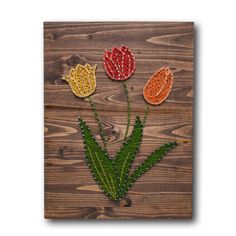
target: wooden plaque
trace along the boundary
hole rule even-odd
[[[142,219],[165,218],[192,218],[192,137],[193,123],[194,29],[193,22],[44,22],[44,95],[45,115],[44,119],[45,129],[45,218],[52,219]],[[97,64],[96,78],[97,84],[96,91],[92,96],[108,139],[107,146],[109,155],[114,156],[122,144],[127,122],[127,106],[121,83],[115,82],[109,79],[103,68],[103,55],[105,49],[109,49],[122,44],[129,46],[136,58],[136,70],[132,77],[126,81],[131,101],[131,126],[133,126],[136,114],[143,118],[145,110],[145,102],[142,94],[144,85],[157,69],[166,66],[170,68],[174,75],[174,83],[170,94],[166,101],[158,106],[151,106],[146,122],[140,151],[134,162],[133,170],[154,150],[159,146],[167,142],[176,140],[180,143],[148,172],[141,176],[122,200],[117,202],[112,201],[106,197],[94,180],[85,161],[83,142],[78,123],[78,116],[82,117],[89,125],[98,142],[101,143],[96,121],[89,103],[88,99],[80,99],[73,94],[68,84],[61,78],[68,73],[70,69],[78,64]]]

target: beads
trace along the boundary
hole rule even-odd
[[[89,100],[91,105],[99,128],[101,138],[104,144],[104,149],[99,145],[86,122],[79,117],[78,119],[83,139],[85,159],[92,176],[104,194],[113,201],[117,201],[122,199],[133,185],[137,179],[145,173],[157,163],[162,160],[165,155],[173,148],[177,145],[177,141],[163,145],[157,149],[138,166],[136,170],[130,173],[133,162],[139,151],[143,135],[143,131],[145,124],[149,108],[147,105],[143,121],[137,116],[135,120],[134,127],[130,136],[128,136],[128,131],[130,124],[130,101],[127,87],[125,81],[134,73],[135,67],[135,60],[134,56],[128,47],[122,45],[119,47],[114,47],[111,52],[106,50],[103,56],[104,62],[104,67],[107,74],[111,79],[123,82],[124,89],[127,101],[128,120],[125,134],[125,138],[121,148],[114,159],[110,158],[106,150],[103,127],[98,117],[96,108],[90,97]],[[169,68],[164,67],[157,71],[148,81],[144,88],[143,93],[145,100],[149,103],[155,105],[159,104],[165,100],[169,94],[173,83],[173,74]],[[92,67],[87,64],[85,66],[79,65],[70,70],[69,75],[62,78],[67,81],[71,87],[73,93],[77,96],[83,98],[89,96],[95,91],[96,85],[96,80],[95,75],[96,65]]]
[[[143,92],[144,99],[150,104],[154,105],[158,105],[165,101],[169,94],[171,90],[173,82],[173,74],[169,68],[165,67],[164,67],[160,69],[149,79],[144,87]]]
[[[95,91],[96,87],[96,81],[95,72],[97,65],[96,65],[92,67],[88,64],[85,64],[85,66],[78,64],[76,67],[71,69],[68,76],[63,77],[62,79],[67,81],[69,84],[73,93],[77,96],[81,98],[84,98],[89,96]]]
[[[103,56],[104,63],[103,63],[105,71],[110,78],[114,80],[126,80],[131,77],[131,76],[134,72],[135,68],[135,59],[133,53],[131,53],[131,50],[126,46],[122,45],[119,47],[114,47],[111,52],[107,50],[105,50],[105,52]]]

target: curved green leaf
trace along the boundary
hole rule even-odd
[[[177,142],[171,142],[166,144],[165,144],[160,147],[153,152],[143,163],[139,165],[135,171],[128,177],[125,193],[127,193],[127,192],[133,184],[140,176],[146,172],[158,162],[163,159],[163,157],[177,145]]]
[[[123,145],[120,150],[115,157],[114,161],[115,167],[117,171],[117,174],[119,186],[119,191],[120,189],[119,195],[120,199],[124,194],[125,190],[129,172],[134,159],[139,150],[140,144],[142,140],[143,130],[143,125],[138,115],[136,118],[134,127],[132,133],[129,137],[123,144]]]
[[[85,155],[86,160],[92,174],[94,178],[100,187],[109,198],[113,200],[117,200],[118,198],[118,183],[116,175],[116,172],[113,161],[110,159],[106,151],[102,149],[100,145],[97,143],[88,126],[85,121],[83,121],[80,117],[79,119],[79,123],[82,133],[84,143]]]

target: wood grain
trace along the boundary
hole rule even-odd
[[[156,70],[163,66],[168,66],[174,73],[174,82],[172,91],[166,102],[159,106],[152,106],[147,120],[140,152],[134,163],[134,168],[146,158],[148,154],[162,144],[174,140],[192,140],[193,116],[193,76],[194,26],[192,22],[44,22],[44,61],[45,147],[45,218],[61,219],[66,218],[91,219],[128,219],[151,218],[192,218],[192,142],[181,143],[174,149],[158,164],[140,178],[121,202],[115,203],[106,198],[97,186],[90,173],[83,157],[84,153],[81,134],[78,127],[77,119],[80,115],[90,126],[98,141],[101,142],[94,117],[87,99],[80,99],[73,95],[67,83],[61,79],[72,67],[79,63],[97,64],[97,88],[92,98],[97,107],[102,123],[105,127],[105,133],[108,138],[108,152],[112,157],[119,150],[124,138],[127,120],[126,103],[121,83],[112,81],[106,76],[102,64],[102,56],[105,48],[109,49],[120,44],[128,45],[132,50],[136,59],[136,72],[127,82],[132,107],[131,120],[132,126],[136,114],[143,116],[145,107],[142,91],[145,83]]]

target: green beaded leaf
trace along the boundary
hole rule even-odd
[[[123,144],[123,145],[120,150],[115,157],[114,160],[115,167],[117,171],[120,192],[119,193],[119,198],[120,198],[124,195],[129,172],[134,159],[139,150],[140,144],[142,140],[143,132],[143,125],[138,115],[135,120],[135,122],[133,130],[131,134],[128,138]]]
[[[102,149],[100,145],[97,143],[86,122],[79,118],[79,124],[82,132],[84,144],[85,154],[86,160],[92,174],[96,181],[100,187],[109,198],[113,200],[117,200],[118,198],[118,183],[117,179],[116,172],[113,161],[110,159],[106,151]]]
[[[125,191],[126,194],[132,185],[140,176],[146,172],[158,162],[170,151],[177,145],[177,142],[170,142],[168,143],[163,145],[154,151],[143,163],[139,165],[135,171],[130,175],[127,181],[127,185]]]

